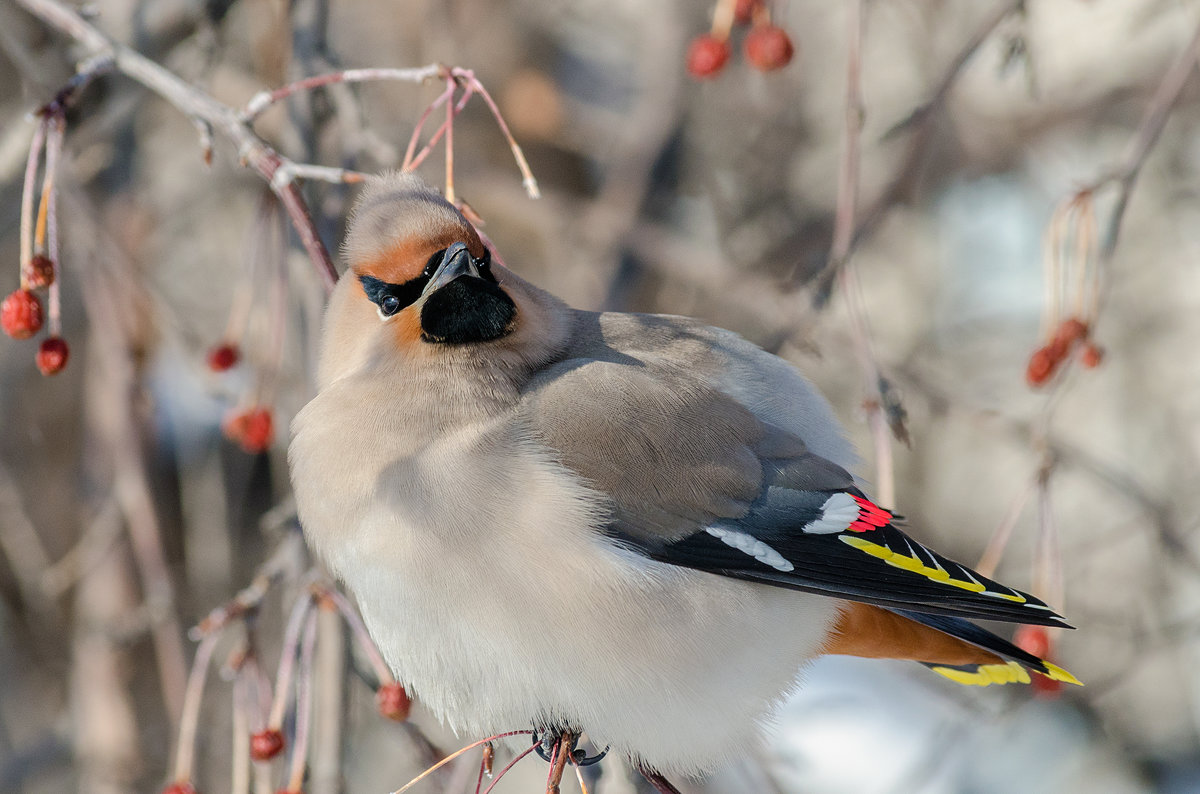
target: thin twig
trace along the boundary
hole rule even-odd
[[[33,254],[34,225],[33,206],[37,171],[47,132],[47,119],[42,119],[38,121],[30,147],[24,179],[20,215],[20,249],[21,287],[27,288],[26,271]]]
[[[451,99],[456,89],[456,82],[447,73],[446,78],[446,87],[440,95],[423,110],[412,132],[402,163],[401,170],[410,172],[415,166],[413,165],[416,147],[425,124],[432,113],[447,101]]]
[[[580,765],[573,760],[571,762],[582,794],[590,794],[589,790],[585,782]]]
[[[321,595],[337,607],[358,642],[360,647],[367,656],[381,685],[395,683],[394,677],[382,654],[370,635],[357,611],[343,594],[331,587],[320,589]]]
[[[286,627],[274,689],[274,698],[268,721],[268,729],[275,730],[281,729],[288,699],[290,695],[291,684],[296,662],[297,651],[306,617],[314,605],[312,595],[307,592],[297,600],[293,608]]]
[[[279,577],[283,575],[290,566],[290,559],[294,552],[294,543],[299,539],[294,537],[291,541],[286,540],[278,545],[268,558],[258,569],[248,586],[235,595],[232,599],[211,611],[190,633],[194,639],[220,630],[230,622],[243,616],[247,613],[258,609],[270,588]]]
[[[197,646],[185,693],[183,715],[180,724],[177,752],[174,768],[174,780],[178,782],[189,782],[192,778],[194,766],[195,746],[202,697],[211,658],[219,635],[206,635]]]
[[[118,504],[111,498],[104,502],[96,514],[87,521],[82,534],[71,548],[54,562],[29,569],[39,571],[40,590],[51,598],[60,596],[72,587],[87,574],[89,564],[94,565],[120,538],[124,529]],[[0,474],[0,484],[4,480]]]
[[[485,744],[480,760],[478,774],[474,794],[481,794],[483,778],[486,772],[488,772],[489,746]]]
[[[639,765],[637,768],[639,773],[661,794],[681,794],[678,789],[660,774]]]
[[[183,630],[175,610],[175,592],[164,549],[161,526],[148,475],[148,467],[141,441],[140,418],[137,409],[140,383],[132,351],[138,342],[124,323],[129,311],[131,293],[124,278],[103,278],[92,264],[78,269],[82,293],[90,297],[84,303],[93,333],[91,350],[97,354],[102,374],[96,394],[97,411],[103,411],[103,421],[96,422],[95,430],[107,454],[107,462],[112,474],[112,494],[125,519],[148,610],[153,616],[152,637],[159,666],[159,685],[173,727],[181,720],[187,668],[187,653],[183,641]],[[74,208],[75,223],[83,223],[86,213]]]
[[[287,792],[300,792],[303,783],[309,744],[313,726],[312,721],[314,687],[313,662],[316,642],[318,610],[308,610],[304,626],[302,643],[299,654],[299,670],[297,681],[295,730],[290,761],[290,770],[287,788]]]
[[[1110,259],[1116,247],[1122,221],[1134,186],[1142,168],[1164,129],[1165,125],[1200,57],[1200,27],[1198,27],[1189,43],[1164,76],[1146,109],[1135,135],[1130,141],[1118,165],[1087,189],[1094,190],[1114,181],[1118,186],[1118,194],[1107,223],[1101,246],[1101,262],[1105,263]]]
[[[1036,549],[1034,561],[1034,594],[1043,600],[1061,610],[1065,609],[1065,593],[1057,529],[1054,520],[1050,494],[1050,479],[1053,472],[1053,465],[1043,465],[1037,481],[1038,505],[1038,528]]]
[[[1026,0],[1002,0],[994,6],[952,60],[927,101],[912,112],[907,119],[894,127],[888,135],[915,126],[906,152],[894,174],[877,197],[859,215],[858,222],[847,251],[846,256],[872,234],[891,208],[902,200],[910,190],[923,166],[938,114],[965,67],[983,44],[1003,21],[1023,8]],[[827,268],[818,278],[818,285],[814,293],[814,303],[821,307],[827,302],[837,278],[837,270],[845,263],[831,258]]]
[[[844,121],[841,159],[839,167],[838,188],[834,232],[828,268],[841,268],[848,259],[854,234],[860,160],[860,141],[864,114],[861,89],[862,44],[864,25],[862,0],[853,0],[846,5],[848,31],[846,73],[846,92],[844,106]]]
[[[445,155],[445,199],[452,204],[456,204],[456,197],[454,183],[454,155],[453,126],[455,115],[455,104],[449,100],[446,104],[446,119],[444,124],[445,134],[445,143],[444,147]]]
[[[828,271],[839,273],[850,318],[855,350],[861,366],[867,398],[863,401],[875,449],[876,475],[874,484],[877,501],[884,507],[893,507],[895,503],[894,468],[885,407],[888,397],[871,341],[871,337],[856,273],[849,263],[855,226],[860,162],[860,143],[863,120],[861,84],[862,43],[865,26],[863,0],[853,0],[846,5],[848,26],[845,111],[842,154],[839,170],[837,207]]]
[[[239,669],[232,688],[232,698],[233,742],[231,756],[231,794],[250,794],[251,773],[250,742],[251,732],[250,725],[249,678]]]
[[[515,765],[526,757],[538,747],[538,743],[536,742],[519,754],[500,771],[484,792],[484,794],[491,794],[496,785],[498,785],[507,772],[511,770]]]
[[[994,531],[985,550],[975,568],[977,572],[988,578],[993,578],[1015,527],[1030,497],[1033,493],[1037,483],[1037,478],[1031,478],[1011,505],[1008,511]]]
[[[520,730],[507,732],[488,737],[470,744],[445,757],[422,772],[392,794],[402,794],[443,766],[450,763],[470,750],[487,744],[496,740],[518,735],[529,735],[531,730]],[[538,746],[535,744],[520,756],[516,760],[530,752]],[[493,783],[498,782],[499,777],[513,765],[511,764],[498,775]]]
[[[449,129],[451,120],[447,119],[437,129],[423,148],[406,163],[404,170],[409,171],[417,169]],[[465,107],[474,93],[474,89],[468,85],[455,105],[452,117],[456,117]],[[448,78],[447,96],[451,96],[458,85],[457,81],[453,78]],[[422,123],[428,118],[430,107],[422,117]],[[410,140],[410,147],[418,139],[415,137]]]
[[[509,145],[523,180],[523,185],[529,198],[536,199],[540,197],[540,191],[536,180],[528,164],[521,148],[516,141],[504,119],[496,103],[484,86],[476,77],[473,71],[460,69],[455,69],[451,72],[463,77],[467,80],[470,87],[482,97],[491,111],[496,122]]]
[[[45,219],[46,233],[46,254],[51,259],[52,275],[48,295],[49,335],[54,336],[61,336],[61,269],[57,221],[57,203],[54,196],[54,182],[65,137],[65,117],[60,113],[48,117],[48,133],[46,143],[45,170],[41,198],[44,209],[41,217]]]
[[[257,94],[248,101],[239,114],[242,121],[248,123],[253,121],[270,106],[299,92],[340,83],[351,83],[373,81],[398,81],[414,83],[423,83],[444,71],[445,67],[439,64],[432,64],[415,68],[370,68],[345,70],[306,78],[269,91],[263,91]]]
[[[355,184],[360,183],[370,178],[369,174],[348,169],[286,161],[276,172],[272,180],[272,186],[288,184],[297,179],[305,179],[321,181],[337,184]]]
[[[571,737],[569,733],[563,732],[556,742],[549,766],[546,788],[546,794],[559,794],[559,787],[568,760],[571,756]]]
[[[317,638],[318,642],[313,666],[314,708],[312,723],[312,751],[310,755],[310,791],[314,794],[328,794],[342,791],[341,781],[344,766],[342,758],[346,732],[345,718],[346,714],[345,696],[347,677],[347,650],[341,616],[328,599],[321,599],[318,610]]]

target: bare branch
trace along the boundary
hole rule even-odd
[[[351,83],[373,81],[398,81],[416,83],[422,83],[444,72],[447,68],[439,64],[432,64],[423,67],[413,68],[370,68],[345,70],[303,79],[270,91],[263,91],[251,98],[240,112],[240,117],[243,122],[249,123],[253,121],[270,106],[298,92],[341,83]]]
[[[280,197],[303,245],[330,289],[339,275],[332,259],[316,231],[310,212],[293,180],[276,180],[277,172],[295,165],[257,135],[236,110],[224,104],[133,50],[114,42],[72,10],[56,0],[16,0],[28,11],[85,47],[91,56],[109,57],[115,70],[140,83],[190,117],[218,131],[234,143],[242,163],[260,174]]]
[[[1110,183],[1118,183],[1118,194],[1103,235],[1100,254],[1102,264],[1108,261],[1115,250],[1123,217],[1132,191],[1141,169],[1161,134],[1167,121],[1200,57],[1200,28],[1196,29],[1190,42],[1164,76],[1145,111],[1136,133],[1129,143],[1120,163],[1084,191],[1094,191]]]
[[[828,267],[819,277],[814,299],[815,305],[822,306],[828,300],[839,269],[850,252],[872,234],[891,208],[907,195],[922,168],[937,116],[966,65],[1005,18],[1023,9],[1025,0],[1001,0],[986,17],[954,58],[928,100],[912,112],[904,121],[892,128],[888,136],[915,126],[908,149],[895,172],[880,194],[860,215],[856,229],[841,261],[831,256]]]

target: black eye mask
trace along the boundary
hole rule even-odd
[[[367,275],[359,275],[360,282],[368,299],[377,305],[383,316],[390,317],[418,300],[434,274],[437,270],[447,249],[442,249],[432,255],[420,275],[401,284],[395,284]],[[472,260],[482,279],[493,284],[498,283],[491,269],[490,251],[485,248],[483,256]]]

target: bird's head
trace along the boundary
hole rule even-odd
[[[371,179],[363,190],[351,216],[343,249],[349,266],[339,282],[329,305],[319,379],[322,385],[374,363],[402,360],[419,364],[422,360],[511,359],[540,363],[565,333],[566,306],[495,262],[472,224],[452,205],[415,175],[396,173]]]

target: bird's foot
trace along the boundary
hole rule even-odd
[[[532,738],[537,744],[535,750],[540,757],[548,762],[553,763],[556,749],[561,748],[566,752],[563,756],[564,760],[581,767],[593,765],[605,757],[608,751],[608,746],[598,753],[589,756],[584,749],[577,747],[581,735],[578,731],[556,728],[534,728]]]
[[[600,753],[589,757],[583,749],[577,747],[580,737],[580,732],[569,729],[540,729],[534,728],[533,735],[536,753],[550,764],[547,782],[547,794],[559,794],[559,784],[568,762],[580,767],[594,764],[603,758],[608,751],[607,747]]]

